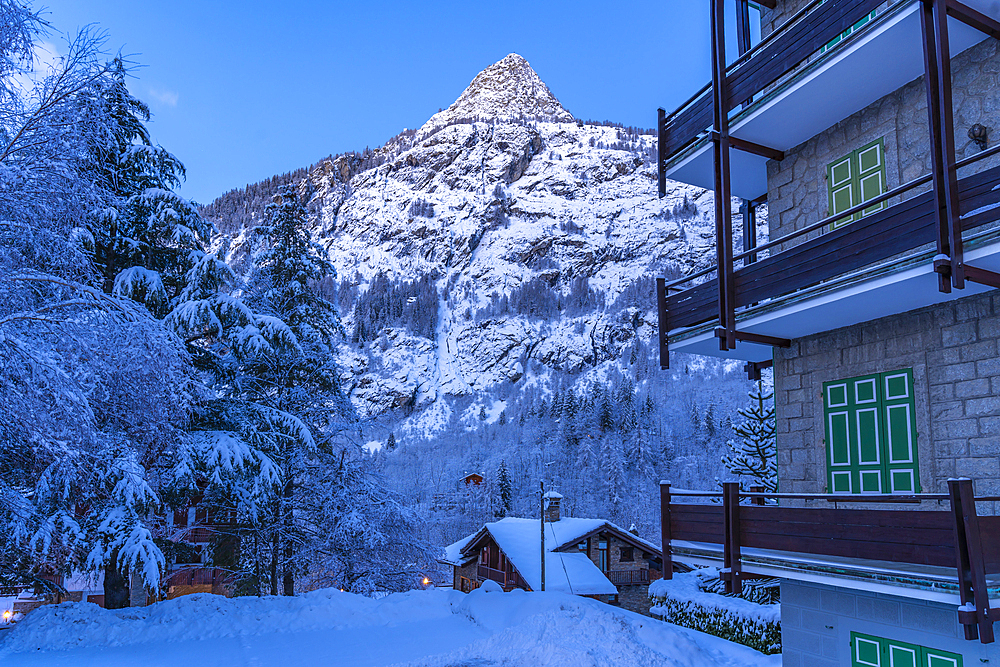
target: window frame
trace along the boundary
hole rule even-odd
[[[828,215],[832,216],[837,214],[837,196],[847,188],[849,199],[848,205],[839,210],[845,210],[880,196],[887,191],[885,137],[880,137],[827,164]],[[883,201],[853,215],[836,220],[830,226],[830,230],[834,230],[886,207],[888,203]],[[875,149],[878,163],[865,169],[863,165],[866,154]],[[845,163],[848,167],[848,177],[844,179],[837,178],[836,173]],[[872,182],[877,182],[878,188],[876,192],[866,196],[865,190]]]
[[[912,368],[901,369],[824,382],[823,387],[824,444],[827,470],[827,492],[832,493],[865,494],[920,493],[918,444],[919,436],[916,425],[916,402]]]

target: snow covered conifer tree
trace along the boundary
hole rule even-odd
[[[497,485],[498,497],[497,509],[495,513],[497,518],[503,518],[513,509],[513,494],[512,483],[508,469],[505,460],[501,460],[497,475]]]
[[[773,391],[761,380],[749,392],[749,406],[738,410],[739,415],[745,419],[735,427],[734,431],[742,440],[738,443],[731,440],[727,443],[730,452],[722,457],[723,462],[729,471],[742,477],[749,478],[753,486],[760,486],[770,492],[776,492],[778,488],[775,431],[775,411],[773,401]]]

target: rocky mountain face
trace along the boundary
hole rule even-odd
[[[339,274],[336,283],[324,286],[339,299],[348,336],[340,351],[345,383],[358,412],[405,440],[422,440],[448,429],[476,427],[470,409],[491,424],[504,407],[484,409],[514,400],[519,391],[544,392],[549,387],[590,382],[626,371],[628,355],[655,355],[654,275],[679,275],[712,259],[711,193],[675,183],[663,200],[656,195],[655,137],[647,131],[612,125],[590,125],[573,119],[523,58],[513,53],[479,74],[453,105],[435,115],[415,133],[404,133],[370,155],[346,155],[321,161],[309,170],[299,189],[309,203],[315,237],[326,246]],[[244,232],[260,214],[252,210],[238,225],[225,221],[232,234],[218,240],[235,262],[247,251]],[[374,442],[386,437],[375,429],[368,435]],[[224,210],[217,202],[208,212]]]

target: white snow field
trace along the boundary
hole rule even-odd
[[[376,600],[328,589],[292,598],[227,598],[206,594],[192,595],[142,608],[108,611],[88,603],[67,603],[40,608],[10,630],[0,632],[0,663],[5,667],[37,666],[110,667],[121,665],[149,667],[197,665],[255,667],[308,665],[317,667],[406,665],[412,667],[512,666],[547,667],[779,667],[780,656],[765,656],[744,646],[615,608],[593,600],[560,593],[499,592],[480,589],[469,594],[440,589],[395,594]]]

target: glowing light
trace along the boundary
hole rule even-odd
[[[422,581],[423,585],[427,585],[431,583],[430,582],[429,578],[425,577],[424,577]]]
[[[3,618],[5,621],[9,621],[12,617],[13,613],[9,610],[5,610],[3,613]]]

